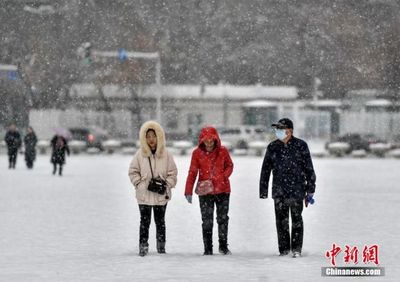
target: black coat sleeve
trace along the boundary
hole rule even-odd
[[[5,136],[4,140],[7,145],[9,145],[10,139],[10,135],[8,131]]]
[[[69,157],[70,154],[70,150],[69,147],[67,143],[65,143],[65,149]]]
[[[309,193],[314,193],[315,191],[316,175],[314,170],[310,152],[306,143],[303,150],[303,157],[304,161],[303,168],[306,180],[306,192]]]
[[[259,187],[259,194],[260,198],[267,198],[268,196],[268,185],[273,165],[271,157],[271,150],[270,146],[268,146],[266,152],[263,162],[261,170],[260,180]]]
[[[34,133],[33,137],[33,141],[32,144],[34,148],[37,144],[38,140],[36,135]]]
[[[20,132],[17,132],[16,137],[17,141],[16,142],[17,148],[20,148],[22,145],[22,139],[20,134],[18,133]]]

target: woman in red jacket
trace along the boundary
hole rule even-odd
[[[224,255],[231,254],[227,241],[229,216],[228,218],[230,191],[231,193],[229,178],[233,170],[233,164],[228,151],[225,147],[221,146],[221,142],[217,130],[213,127],[205,127],[200,131],[198,146],[192,153],[191,163],[186,183],[185,196],[188,202],[192,204],[192,197],[194,184],[199,174],[197,186],[202,183],[213,183],[207,187],[210,189],[205,195],[199,195],[199,199],[202,218],[202,224],[204,248],[204,255],[213,255],[213,247],[212,241],[214,205],[216,206],[219,241],[219,252]]]

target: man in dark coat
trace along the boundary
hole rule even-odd
[[[18,150],[21,146],[22,143],[20,134],[16,128],[16,124],[11,124],[5,136],[5,141],[8,149],[9,163],[9,169],[13,168],[14,170],[16,163]]]
[[[312,198],[315,191],[315,184],[316,178],[309,150],[306,142],[293,136],[293,122],[287,118],[283,118],[273,125],[277,139],[268,145],[262,167],[260,179],[260,199],[268,198],[268,185],[271,171],[273,175],[272,188],[272,197],[274,201],[279,250],[281,256],[288,255],[291,250],[294,258],[301,256],[303,240],[303,221],[302,217],[303,205],[303,199],[307,204]],[[292,224],[291,235],[289,231],[289,210],[291,216]]]
[[[29,169],[33,169],[33,164],[36,158],[36,150],[37,138],[35,133],[32,127],[28,127],[27,132],[27,133],[24,138],[25,154],[25,158],[26,164]]]
[[[57,170],[57,163],[59,166],[59,174],[61,177],[62,173],[62,169],[65,162],[65,153],[70,154],[69,148],[66,139],[62,136],[56,135],[52,138],[51,142],[52,150],[51,162],[53,163],[53,174],[55,174]]]

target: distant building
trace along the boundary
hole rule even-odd
[[[353,90],[348,92],[343,102],[348,105],[345,110],[340,112],[340,134],[342,135],[348,133],[374,134],[378,136],[382,139],[392,140],[397,135],[400,130],[400,102],[398,98],[398,93],[392,90],[370,89],[360,89],[358,90]]]
[[[254,85],[246,86],[224,85],[163,85],[159,87],[155,85],[128,88],[116,85],[74,84],[69,91],[69,101],[65,111],[48,111],[48,115],[38,111],[31,112],[31,121],[42,129],[37,130],[38,135],[49,136],[51,128],[66,127],[78,127],[97,126],[108,130],[111,135],[118,138],[127,139],[136,138],[141,124],[145,121],[156,118],[156,103],[158,95],[161,95],[162,104],[161,111],[162,123],[166,130],[169,139],[192,139],[203,125],[210,125],[226,127],[240,125],[261,125],[270,131],[270,125],[282,117],[288,117],[294,120],[296,136],[310,138],[329,138],[331,131],[331,113],[325,109],[311,109],[307,107],[307,103],[298,99],[298,91],[296,87],[284,86],[270,86]]]
[[[221,85],[162,85],[159,89],[156,84],[147,87],[131,89],[121,87],[114,85],[106,85],[99,89],[93,84],[81,84],[72,86],[70,93],[71,102],[70,106],[77,109],[107,109],[111,111],[118,110],[128,111],[138,118],[132,121],[131,126],[137,128],[142,121],[156,118],[156,99],[159,94],[162,98],[162,122],[170,135],[183,136],[205,124],[211,124],[219,126],[228,126],[242,124],[261,125],[268,126],[277,119],[285,107],[293,107],[293,102],[298,99],[297,87],[261,86],[262,85],[247,86]]]

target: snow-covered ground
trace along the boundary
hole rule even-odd
[[[0,281],[298,281],[348,280],[353,278],[342,279],[321,277],[321,267],[330,265],[324,254],[335,243],[343,248],[347,244],[361,248],[365,245],[378,244],[380,265],[386,269],[386,277],[360,279],[364,281],[399,281],[400,233],[399,207],[400,203],[400,160],[390,159],[313,159],[317,177],[316,204],[304,210],[305,230],[303,258],[278,257],[273,200],[258,200],[258,180],[262,158],[252,157],[234,157],[235,169],[231,178],[232,188],[230,211],[229,240],[232,256],[202,256],[201,222],[197,196],[191,206],[182,197],[190,156],[175,157],[179,172],[178,186],[167,209],[167,255],[160,255],[155,252],[154,222],[151,227],[150,255],[143,258],[138,256],[138,241],[139,215],[133,189],[126,173],[131,157],[119,155],[99,156],[80,155],[68,158],[63,177],[51,175],[51,166],[48,156],[40,156],[33,171],[27,170],[20,155],[16,171],[8,170],[6,156],[0,154]],[[343,257],[339,254],[338,259],[340,264]],[[357,266],[365,266],[361,260]]]

